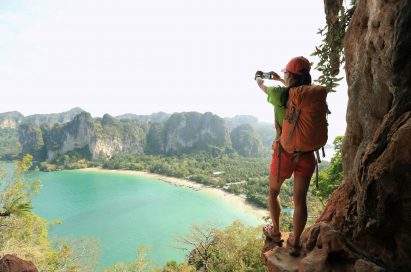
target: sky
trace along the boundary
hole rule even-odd
[[[80,107],[97,117],[107,113],[115,116],[126,113],[147,114],[162,111],[170,113],[187,111],[212,112],[223,117],[231,117],[237,115],[252,115],[265,122],[273,122],[273,107],[266,102],[266,96],[257,86],[253,76],[257,70],[280,72],[292,57],[303,55],[316,64],[318,60],[310,56],[322,39],[316,32],[325,25],[323,1],[225,0],[57,0],[0,0],[0,85],[2,97],[0,101],[0,112],[17,110],[24,114],[63,112],[74,107]],[[342,84],[337,92],[328,95],[328,103],[331,110],[329,136],[331,143],[335,136],[344,134],[347,97],[346,84]],[[315,80],[320,74],[313,69],[312,75]],[[266,81],[267,85],[275,85],[278,83]]]

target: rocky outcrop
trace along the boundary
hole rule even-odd
[[[24,122],[19,131],[19,137],[23,145],[22,154],[30,153],[35,154],[35,160],[46,160],[50,162],[70,152],[76,159],[81,157],[91,160],[99,160],[109,158],[116,154],[138,153],[157,154],[179,154],[200,151],[206,151],[216,155],[226,152],[231,154],[235,152],[232,147],[229,129],[227,127],[225,120],[211,113],[202,114],[197,112],[174,113],[164,122],[152,122],[142,121],[132,118],[119,119],[106,114],[101,118],[92,118],[90,114],[83,111],[67,123],[46,123],[39,126],[35,123]],[[272,140],[274,136],[274,130],[272,125],[262,124],[256,124],[256,128],[249,125],[243,125],[234,130],[233,138],[236,143],[238,154],[246,156],[259,156],[263,150],[262,140],[257,130],[260,128],[266,139],[267,146],[271,147]],[[164,114],[160,113],[151,117],[165,118]]]
[[[358,0],[345,39],[345,65],[349,99],[347,113],[347,128],[343,146],[343,158],[344,178],[343,183],[332,196],[318,221],[330,224],[330,233],[336,237],[328,241],[328,253],[318,255],[322,248],[307,247],[306,256],[299,263],[299,271],[327,271],[322,264],[324,259],[328,262],[348,263],[350,268],[342,271],[378,271],[375,265],[382,267],[388,271],[411,271],[411,150],[409,140],[411,133],[411,31],[411,2],[406,0],[392,1],[377,0],[373,1]],[[352,260],[353,256],[347,249],[350,244],[362,255],[368,257]],[[304,239],[308,239],[315,230],[315,226],[306,230]],[[309,261],[313,264],[308,267],[304,265]],[[323,235],[319,235],[320,241],[324,241]]]
[[[147,140],[146,144],[145,151],[148,154],[160,154],[165,151],[164,150],[165,139],[164,134],[164,123],[152,123],[150,127],[147,136]]]
[[[240,155],[249,157],[250,156],[256,156],[261,153],[263,149],[261,136],[255,131],[251,125],[247,124],[243,124],[233,129],[230,135],[233,148],[237,151]]]
[[[411,135],[411,53],[409,49],[411,45],[411,1],[357,1],[357,6],[346,35],[345,46],[346,70],[349,100],[347,112],[347,129],[343,147],[344,184],[334,195],[319,220],[333,223],[334,227],[371,254],[393,269],[407,271],[411,270],[411,200],[411,149],[409,143],[409,135]],[[342,203],[335,202],[336,199],[344,199]]]
[[[27,154],[27,153],[31,154],[34,158],[34,160],[44,160],[46,157],[46,150],[43,139],[43,133],[39,126],[32,124],[24,123],[19,126],[19,140],[22,146],[21,154]]]
[[[232,130],[241,125],[243,125],[247,124],[252,126],[256,126],[258,124],[258,120],[256,117],[248,115],[236,115],[236,116],[229,118],[224,118],[224,119],[226,122],[229,129]]]
[[[301,238],[303,245],[300,256],[296,257],[290,256],[288,247],[279,247],[272,244],[270,238],[266,236],[266,248],[263,249],[262,258],[267,264],[269,271],[273,272],[294,271],[317,272],[329,272],[333,271],[356,272],[380,272],[385,271],[383,267],[379,266],[379,261],[352,243],[330,225],[322,222],[314,225],[304,231]],[[287,240],[290,233],[283,233],[282,238]]]
[[[212,146],[224,148],[231,145],[228,129],[223,119],[218,116],[211,113],[202,114],[197,112],[188,112],[184,113],[175,113],[166,121],[162,130],[157,134],[153,131],[148,135],[153,136],[146,141],[150,142],[163,140],[163,148],[162,153],[171,154],[175,154],[207,149],[207,147]]]
[[[38,271],[34,264],[30,261],[26,261],[21,259],[14,255],[10,255],[8,254],[1,258],[0,261],[0,271],[3,272],[38,272]]]
[[[44,124],[52,125],[57,124],[63,124],[71,121],[75,118],[74,117],[85,111],[82,109],[77,107],[65,112],[60,113],[44,114],[38,114],[27,116],[24,118],[24,122],[35,124],[39,126],[43,125]]]
[[[158,112],[150,115],[143,115],[129,114],[131,113],[120,115],[121,116],[116,116],[117,119],[124,120],[137,120],[143,122],[163,122],[167,120],[170,116],[172,114],[170,114],[163,112]]]
[[[13,112],[9,112],[1,113],[0,116],[0,129],[5,128],[11,128],[16,129],[23,119],[24,117],[21,113],[16,111],[11,111]]]
[[[64,125],[56,125],[51,129],[49,133],[45,133],[45,141],[47,153],[47,160],[52,161],[58,156],[77,149],[82,149],[86,147],[90,147],[92,143],[96,141],[96,131],[93,120],[90,114],[86,112],[83,112],[78,115],[70,122]]]
[[[125,153],[143,153],[144,149],[146,132],[144,130],[140,125],[138,121],[128,120],[120,121],[109,115],[105,114],[101,120],[95,120],[96,128],[96,136],[94,141],[90,143],[90,151],[94,160],[109,158],[114,154]]]
[[[86,159],[98,160],[109,158],[115,154],[122,153],[142,153],[144,148],[145,134],[136,122],[132,121],[119,121],[107,114],[101,118],[93,119],[88,112],[83,112],[78,115],[69,123],[62,125],[57,124],[46,133],[44,133],[47,152],[47,160],[52,161],[57,157],[71,151],[79,150],[90,157]]]

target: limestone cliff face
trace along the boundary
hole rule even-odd
[[[91,155],[89,159],[97,160],[109,158],[115,154],[122,153],[139,153],[143,152],[145,137],[144,131],[136,124],[131,121],[119,121],[115,119],[107,114],[101,119],[94,120],[88,112],[82,112],[71,121],[63,125],[55,124],[47,133],[45,128],[43,133],[45,140],[45,144],[47,151],[47,160],[52,161],[58,156],[71,151],[82,150],[82,152],[87,151],[86,153]]]
[[[90,143],[90,151],[94,160],[109,158],[113,155],[121,153],[142,153],[144,149],[145,139],[145,132],[139,125],[138,121],[126,120],[120,121],[107,114],[105,114],[102,119],[95,122],[96,126],[96,140]]]
[[[232,130],[230,135],[233,147],[240,155],[245,156],[256,156],[261,153],[263,148],[261,136],[257,133],[251,125],[247,124],[243,124],[238,126]]]
[[[157,123],[149,124],[142,121],[126,119],[119,120],[107,114],[100,118],[93,119],[89,113],[83,111],[71,121],[64,124],[57,123],[52,126],[44,124],[40,127],[32,122],[20,127],[20,139],[23,144],[23,153],[30,153],[43,151],[45,155],[41,157],[36,156],[37,160],[47,159],[50,163],[60,156],[72,151],[86,155],[86,159],[97,160],[109,158],[116,154],[139,153],[146,152],[152,154],[176,154],[207,149],[211,146],[223,149],[231,146],[231,142],[229,132],[223,119],[210,113],[201,114],[196,112],[184,113],[175,113],[164,123]]]
[[[164,125],[163,136],[164,134],[164,152],[169,154],[185,152],[191,150],[197,150],[206,148],[208,146],[224,147],[231,144],[228,129],[223,119],[216,115],[209,113],[202,114],[195,112],[188,112],[186,113],[175,113],[168,119]]]
[[[349,100],[347,112],[347,129],[343,149],[344,185],[334,194],[320,220],[330,222],[338,229],[358,243],[371,254],[380,258],[389,266],[398,269],[411,269],[411,146],[409,142],[411,131],[411,32],[411,2],[406,0],[400,1],[357,1],[357,7],[346,35],[345,44],[346,70]],[[343,198],[343,203],[336,204],[335,200]]]
[[[343,148],[344,181],[340,188],[336,190],[318,221],[321,225],[308,228],[301,237],[306,243],[303,258],[299,259],[294,269],[300,271],[382,271],[382,267],[388,271],[411,271],[411,146],[410,142],[411,128],[411,1],[406,0],[392,1],[377,0],[373,1],[357,0],[355,11],[346,34],[344,46],[349,99],[347,113],[347,128]],[[332,8],[336,1],[324,1]],[[280,263],[269,271],[279,271]],[[281,257],[277,255],[272,258],[272,264]]]
[[[94,125],[93,120],[90,114],[86,112],[83,112],[78,115],[74,117],[72,121],[67,123],[64,125],[55,125],[51,130],[45,140],[47,152],[47,160],[50,161],[54,160],[57,156],[62,155],[68,152],[73,150],[86,148],[94,142],[96,137],[96,133]]]
[[[14,119],[8,118],[4,118],[4,119],[0,121],[0,129],[3,128],[14,128],[14,129],[18,127],[18,121],[17,123]]]
[[[13,112],[9,112],[1,113],[0,116],[0,129],[5,128],[11,128],[16,129],[23,119],[24,117],[22,114],[16,111],[11,111]]]
[[[41,125],[46,124],[50,125],[59,124],[63,124],[71,121],[79,114],[84,111],[83,109],[76,107],[78,108],[73,108],[65,112],[58,113],[44,114],[33,114],[35,115],[26,116],[24,119],[25,122],[35,124],[40,126]]]
[[[23,124],[19,126],[19,140],[22,146],[22,150],[21,153],[24,154],[30,153],[34,158],[34,160],[44,160],[46,157],[46,151],[44,143],[42,131],[39,126],[32,124]]]

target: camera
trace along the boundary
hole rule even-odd
[[[261,77],[263,79],[272,79],[272,74],[270,73],[263,73]]]
[[[273,77],[272,73],[268,72],[267,73],[258,71],[255,75],[255,80],[258,76],[259,77],[262,79],[272,79]]]

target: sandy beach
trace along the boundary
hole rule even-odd
[[[126,174],[147,177],[162,181],[177,186],[183,186],[197,191],[201,191],[207,193],[215,195],[217,197],[223,198],[231,205],[246,212],[248,214],[255,217],[263,223],[262,217],[268,216],[268,210],[262,209],[255,206],[251,204],[246,202],[245,197],[228,193],[220,189],[207,186],[184,179],[172,177],[165,176],[141,171],[125,170],[115,169],[89,168],[85,168],[80,171],[106,172]]]

